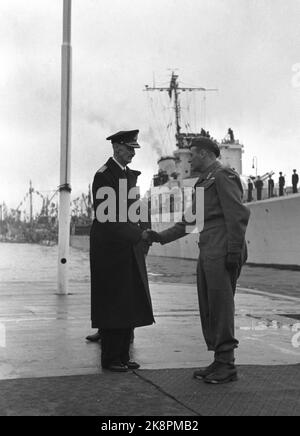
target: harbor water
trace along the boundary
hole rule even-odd
[[[0,282],[19,281],[38,281],[55,282],[57,275],[58,249],[57,246],[46,246],[34,244],[0,243]],[[71,280],[89,281],[89,264],[88,253],[77,250],[71,248],[70,255],[69,276]]]
[[[56,282],[58,250],[56,246],[47,246],[31,244],[0,243],[0,290],[1,283],[14,281]],[[252,267],[246,265],[238,282],[238,286],[276,294],[300,298],[300,271],[294,271],[270,268]],[[147,262],[149,281],[155,283],[178,283],[196,285],[196,270],[197,260],[192,260],[152,256],[150,250]],[[70,283],[77,282],[90,283],[89,255],[88,251],[70,247],[69,276]]]

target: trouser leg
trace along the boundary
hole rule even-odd
[[[126,364],[126,363],[130,361],[130,346],[133,329],[124,329],[123,334],[123,340],[120,357],[122,363]]]
[[[123,359],[129,360],[129,356],[130,340],[131,329],[101,329],[101,338],[102,336],[101,345],[101,361],[102,367],[107,368],[110,364],[115,363],[119,363],[123,361]]]
[[[210,313],[207,284],[202,262],[200,256],[198,260],[197,271],[197,282],[198,296],[200,316],[202,328],[203,335],[209,351],[214,351],[213,341],[211,340],[210,333],[211,335],[210,328]]]
[[[198,282],[198,291],[200,307],[202,304],[201,314],[202,324],[204,325],[205,337],[209,350],[213,349],[215,352],[215,359],[220,362],[229,363],[234,362],[234,349],[238,347],[238,342],[235,337],[235,321],[234,323],[235,311],[234,296],[238,271],[231,274],[225,267],[225,256],[214,258],[208,257],[200,258],[200,279]]]

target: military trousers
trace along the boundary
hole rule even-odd
[[[218,227],[202,234],[199,242],[200,252],[197,269],[197,286],[200,314],[203,334],[209,351],[215,351],[215,360],[224,363],[234,363],[234,351],[238,346],[238,341],[235,337],[235,304],[234,300],[236,288],[237,280],[240,274],[242,262],[242,254],[240,267],[235,270],[228,271],[226,268],[227,240],[225,227]]]

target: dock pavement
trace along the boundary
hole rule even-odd
[[[297,277],[286,271],[286,280],[279,281],[274,270],[264,270],[261,283],[266,282],[269,287],[261,289],[248,280],[241,277],[236,298],[236,321],[237,337],[241,344],[236,358],[239,369],[239,381],[222,386],[211,386],[192,378],[193,369],[210,364],[213,356],[207,352],[202,335],[198,307],[196,287],[194,283],[180,283],[156,268],[157,259],[151,259],[149,267],[150,286],[156,322],[153,326],[136,329],[134,342],[132,346],[132,358],[141,364],[140,370],[123,374],[116,374],[100,370],[100,344],[86,342],[85,336],[90,333],[90,301],[88,273],[70,276],[69,295],[63,296],[57,294],[56,282],[50,273],[42,277],[28,274],[25,281],[18,276],[2,276],[0,282],[0,416],[166,416],[300,416],[300,296],[295,292],[280,292],[280,285],[293,288]]]

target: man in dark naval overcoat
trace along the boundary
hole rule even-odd
[[[198,215],[200,208],[204,209],[204,225],[200,235],[199,245],[200,249],[197,272],[197,284],[199,303],[203,334],[209,351],[214,351],[214,362],[208,367],[195,371],[194,377],[213,384],[225,383],[237,380],[237,371],[234,352],[238,345],[238,341],[235,336],[235,308],[234,299],[237,281],[243,265],[247,258],[247,251],[245,235],[250,213],[249,209],[242,202],[243,190],[240,178],[237,172],[221,164],[217,159],[220,155],[220,150],[217,143],[208,138],[194,138],[191,144],[191,162],[192,170],[200,176],[194,188],[204,188],[204,204],[197,204],[194,198],[193,204],[194,212]],[[185,212],[183,221],[177,223],[172,227],[159,233],[148,231],[152,241],[165,244],[185,236],[188,232],[187,227],[188,221],[184,218],[188,215]]]
[[[129,369],[136,369],[140,366],[131,360],[129,355],[131,333],[134,328],[144,326],[151,325],[154,321],[146,267],[144,251],[147,244],[147,234],[137,222],[131,222],[127,216],[129,208],[137,199],[128,200],[128,193],[130,189],[136,187],[140,172],[129,169],[127,165],[131,162],[135,154],[135,149],[141,148],[137,141],[138,130],[119,132],[107,138],[113,145],[113,156],[107,162],[95,175],[92,189],[94,209],[96,217],[92,225],[90,237],[91,295],[91,310],[92,328],[96,328],[101,331],[101,364],[104,369],[120,372],[125,372]],[[108,216],[105,220],[99,212],[109,198],[106,192],[115,193],[115,218],[112,210],[106,210]]]

